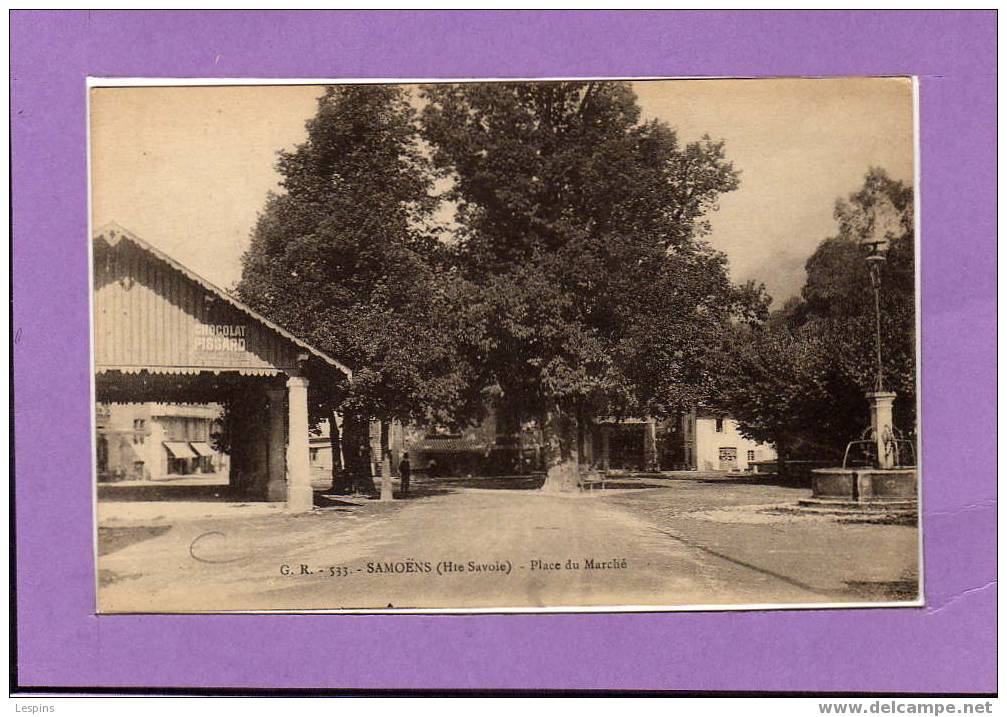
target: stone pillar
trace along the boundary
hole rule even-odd
[[[381,482],[380,493],[380,501],[385,502],[393,500],[392,471],[390,457],[386,452],[382,451],[383,453],[380,463],[380,478]]]
[[[287,497],[286,470],[286,446],[284,404],[286,391],[281,388],[267,389],[268,408],[267,447],[267,474],[266,497],[267,501],[278,502],[285,501]]]
[[[601,438],[601,450],[600,465],[601,469],[605,471],[609,470],[610,464],[610,426],[606,425],[600,426]]]
[[[892,416],[892,404],[896,396],[895,392],[873,391],[866,394],[870,404],[870,417],[876,443],[879,468],[886,469],[893,468],[895,464],[894,439]]]
[[[337,429],[340,433],[338,442],[339,446],[339,456],[334,456],[334,460],[339,459],[339,464],[345,471],[347,468],[346,454],[345,447],[345,443],[343,429],[344,424],[342,419],[342,415],[338,415]],[[336,420],[336,414],[333,415],[333,420]]]
[[[658,468],[657,451],[656,434],[656,421],[652,418],[648,418],[644,425],[644,445],[643,449],[644,465],[644,470],[649,471],[656,471]]]
[[[307,512],[313,509],[313,494],[310,481],[309,432],[307,398],[308,380],[300,376],[291,376],[287,382],[288,418],[287,453],[286,458],[287,476],[287,510],[293,512]]]

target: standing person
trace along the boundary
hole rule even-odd
[[[401,482],[401,489],[403,493],[408,493],[409,489],[411,473],[411,465],[409,459],[408,453],[405,453],[398,466]]]

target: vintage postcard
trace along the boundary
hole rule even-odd
[[[915,87],[911,77],[817,79],[574,80],[493,82],[176,84],[91,80],[89,99],[97,608],[100,613],[259,611],[475,611],[728,609],[921,604]]]

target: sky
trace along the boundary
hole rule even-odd
[[[762,281],[778,304],[800,291],[805,278],[804,263],[821,240],[835,233],[834,201],[858,190],[869,167],[882,166],[893,178],[913,182],[913,91],[909,79],[852,78],[848,79],[672,80],[634,82],[644,119],[660,118],[676,129],[682,142],[696,141],[706,134],[725,141],[726,155],[741,172],[740,189],[724,195],[711,219],[710,243],[727,255],[733,281]],[[315,113],[319,85],[277,86],[97,88],[91,89],[92,222],[96,229],[113,220],[223,288],[230,288],[240,277],[240,259],[269,190],[278,190],[277,152],[294,147],[306,138],[305,123]]]

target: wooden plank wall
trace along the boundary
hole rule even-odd
[[[124,240],[111,247],[103,241],[96,242],[94,256],[94,349],[96,369],[128,368],[170,372],[180,369],[217,369],[222,370],[263,369],[286,370],[296,365],[297,346],[164,262],[129,241]],[[200,339],[207,335],[208,327],[225,327],[224,332],[244,332],[242,349],[240,342],[230,342],[228,350],[222,350],[220,341]]]

